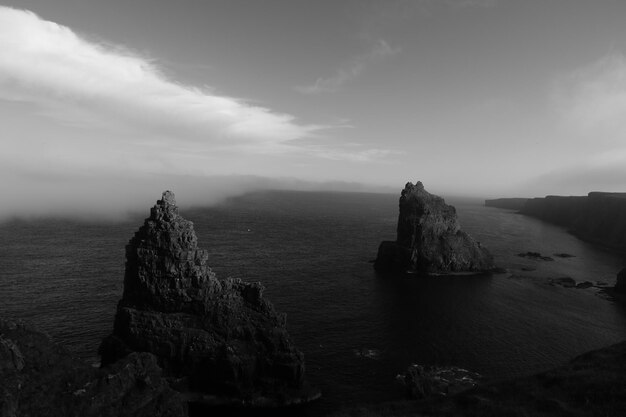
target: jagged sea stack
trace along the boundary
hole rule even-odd
[[[171,385],[191,401],[208,404],[259,405],[284,405],[306,401],[319,395],[305,385],[303,355],[292,343],[285,327],[285,316],[276,312],[270,302],[263,298],[263,286],[259,283],[247,283],[237,279],[218,280],[207,264],[208,252],[198,248],[193,223],[179,216],[173,192],[166,191],[151,210],[151,214],[126,247],[126,266],[123,297],[118,304],[113,333],[104,340],[100,348],[103,366],[134,351],[155,353]]]
[[[448,274],[466,272],[482,272],[494,269],[493,258],[485,248],[460,229],[455,208],[446,204],[444,198],[428,193],[419,180],[415,185],[409,182],[401,193],[399,204],[399,213],[396,241],[385,241],[380,244],[375,265],[376,270],[381,271],[440,274]]]

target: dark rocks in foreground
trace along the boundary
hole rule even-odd
[[[396,241],[385,241],[380,244],[374,266],[377,271],[383,271],[437,274],[448,274],[468,272],[476,273],[494,270],[493,258],[485,248],[460,229],[455,208],[445,203],[444,198],[428,193],[420,181],[414,185],[408,182],[402,192],[399,203],[399,213]]]
[[[102,342],[100,352],[104,366],[119,360],[132,352],[150,352],[156,356],[172,386],[191,402],[209,405],[264,406],[278,406],[304,402],[319,397],[319,392],[308,388],[304,376],[305,371],[303,354],[295,348],[287,332],[285,316],[276,312],[270,302],[263,297],[263,286],[259,283],[247,283],[237,279],[218,280],[207,264],[208,252],[197,247],[197,240],[192,223],[179,215],[173,192],[164,192],[162,197],[152,209],[150,215],[126,247],[126,266],[123,297],[118,304],[113,333]]]
[[[492,415],[573,416],[626,416],[626,341],[618,344],[586,353],[573,359],[567,364],[531,377],[514,379],[506,382],[488,385],[463,393],[451,400],[447,406],[442,404],[433,406],[440,410],[433,415],[447,415],[452,409],[465,410],[462,414],[471,416]]]
[[[333,414],[334,417],[353,416],[383,416],[387,417],[424,416],[434,417],[443,416],[457,416],[472,417],[495,416],[525,417],[530,416],[545,417],[568,416],[576,417],[591,416],[616,417],[626,416],[626,341],[621,343],[580,355],[564,365],[532,376],[491,383],[481,383],[476,387],[451,396],[438,395],[431,399],[415,401],[391,402]]]
[[[165,379],[154,355],[147,353],[133,353],[108,367],[97,369],[77,359],[61,346],[55,343],[45,334],[25,323],[0,319],[0,417],[38,416],[91,417],[182,417],[187,415],[186,404],[178,393],[170,388]]]

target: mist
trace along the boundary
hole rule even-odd
[[[175,192],[178,205],[182,208],[217,205],[229,198],[256,191],[277,190],[378,192],[395,193],[395,188],[339,181],[331,182],[320,182],[304,181],[292,178],[272,178],[257,176],[235,176],[143,175],[109,175],[104,176],[88,175],[70,178],[66,176],[18,176],[5,173],[4,180],[0,185],[0,193],[4,196],[0,208],[0,222],[14,219],[53,218],[63,218],[94,222],[104,222],[124,220],[133,214],[145,212],[160,198],[163,191],[168,190]]]

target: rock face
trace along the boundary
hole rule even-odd
[[[77,359],[61,346],[54,343],[47,335],[24,323],[0,319],[0,417],[33,416],[106,417],[182,417],[187,415],[187,407],[179,394],[168,386],[154,355],[147,353],[134,353],[106,368],[96,369]]]
[[[280,405],[306,401],[320,394],[307,388],[304,378],[304,361],[302,353],[294,347],[285,328],[285,316],[277,313],[269,302],[263,298],[263,286],[259,283],[246,283],[236,279],[218,280],[207,264],[208,252],[197,247],[197,240],[192,223],[179,215],[173,192],[166,191],[151,211],[150,216],[126,246],[126,266],[123,297],[118,305],[113,334],[105,339],[100,348],[103,365],[113,362],[132,352],[153,352],[174,387],[192,401],[207,404]]]
[[[455,207],[446,204],[443,198],[429,193],[424,188],[420,181],[414,185],[409,182],[402,191],[399,204],[399,215],[396,241],[385,241],[381,243],[374,267],[379,271],[438,273],[480,272],[492,270],[494,266],[492,256],[466,233],[461,230],[457,220]]]

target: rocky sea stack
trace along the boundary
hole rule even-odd
[[[270,302],[263,298],[263,286],[259,283],[249,283],[230,278],[219,280],[207,265],[208,252],[198,248],[193,223],[180,216],[173,193],[167,190],[151,211],[150,216],[126,246],[126,265],[123,297],[118,304],[113,333],[102,342],[100,349],[103,367],[133,352],[153,352],[172,387],[183,395],[186,400],[207,405],[278,406],[304,402],[318,397],[320,393],[307,387],[304,376],[305,371],[303,354],[294,347],[287,332],[285,316],[276,312]]]
[[[419,180],[415,185],[409,182],[401,193],[399,204],[399,213],[396,241],[383,241],[380,245],[374,267],[379,271],[387,271],[404,273],[447,274],[468,272],[476,273],[494,270],[493,258],[485,248],[460,229],[455,208],[445,203],[444,198],[428,193]]]

